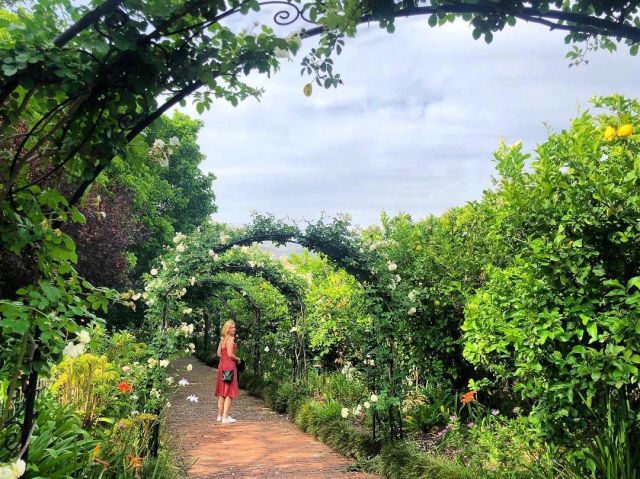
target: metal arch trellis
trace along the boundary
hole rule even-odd
[[[261,325],[262,313],[261,309],[256,301],[246,289],[235,283],[216,279],[201,281],[201,289],[209,289],[206,287],[218,288],[223,289],[228,288],[234,291],[250,305],[254,312],[257,328],[256,341],[254,341],[253,365],[255,374],[261,373],[260,350],[260,343],[262,324]],[[235,312],[226,299],[220,296],[215,297],[222,302],[235,319]],[[209,346],[207,339],[208,329],[205,323],[205,347]],[[191,289],[189,293],[193,294]]]
[[[220,268],[212,271],[200,271],[199,274],[207,272],[210,274],[229,273],[239,273],[260,278],[266,281],[279,291],[286,299],[289,304],[289,311],[299,311],[299,313],[291,316],[294,322],[296,337],[294,349],[294,374],[299,376],[306,367],[307,360],[306,355],[306,347],[304,337],[304,329],[297,326],[304,326],[304,321],[306,314],[302,293],[295,287],[283,278],[276,275],[268,268],[261,267],[257,266],[251,267],[244,262],[235,262],[237,263],[219,264]],[[178,287],[179,283],[175,280],[169,286],[161,295],[162,309],[162,316],[161,329],[166,329],[168,326],[168,296]],[[207,258],[202,261],[213,268],[219,263],[209,264],[211,260]]]

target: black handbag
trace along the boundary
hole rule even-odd
[[[233,382],[234,376],[234,371],[232,370],[223,370],[222,375],[222,381],[226,383],[230,383]]]

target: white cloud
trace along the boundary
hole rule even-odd
[[[493,172],[492,155],[501,137],[510,142],[521,139],[529,150],[546,137],[545,122],[555,129],[563,129],[593,95],[619,93],[640,97],[636,79],[637,59],[630,56],[624,46],[617,54],[599,53],[589,56],[590,64],[569,69],[563,34],[524,24],[497,34],[492,45],[472,40],[469,27],[462,22],[436,29],[427,27],[425,17],[398,21],[396,33],[389,35],[375,27],[364,28],[358,38],[349,41],[343,55],[336,58],[336,67],[346,84],[327,91],[316,86],[310,99],[301,94],[306,78],[299,77],[299,60],[281,65],[283,69],[271,78],[253,76],[251,82],[267,89],[260,103],[249,99],[236,108],[221,102],[203,115],[205,126],[199,139],[207,159],[202,167],[218,176],[215,187],[219,209],[216,220],[237,223],[248,221],[251,210],[274,212],[277,216],[313,218],[321,213],[351,212],[356,223],[364,225],[376,222],[382,209],[392,214],[403,210],[419,218],[480,197]],[[316,40],[306,40],[306,47]]]

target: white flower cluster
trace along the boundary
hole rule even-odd
[[[181,232],[177,232],[172,241],[173,241],[174,244],[178,244],[183,243],[187,239],[186,235],[182,234]]]
[[[77,335],[77,343],[72,341],[67,344],[63,351],[63,355],[70,358],[74,358],[84,353],[85,346],[90,342],[90,334],[85,330],[81,330]]]
[[[17,459],[13,464],[5,465],[0,465],[0,479],[17,479],[21,477],[25,473],[26,467],[26,463],[21,459]]]
[[[192,324],[187,324],[186,322],[182,322],[179,328],[179,331],[185,336],[193,334],[194,330],[194,325]]]
[[[209,250],[207,255],[215,261],[217,261],[219,259],[219,255],[212,250]]]
[[[183,314],[185,315],[189,315],[193,313],[193,309],[191,308],[184,308],[183,310]]]
[[[169,360],[163,359],[165,360],[158,360],[154,358],[148,358],[147,363],[150,367],[159,366],[164,368],[168,367],[169,363]]]
[[[160,164],[160,166],[165,167],[165,168],[169,166],[169,160],[170,156],[174,153],[175,149],[180,143],[178,137],[173,137],[169,140],[168,144],[163,140],[159,138],[155,140],[153,144],[148,153],[150,157]]]
[[[220,235],[220,239],[219,241],[221,245],[224,245],[228,243],[231,239],[232,238],[228,235],[223,233]]]

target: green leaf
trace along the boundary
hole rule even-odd
[[[596,322],[591,322],[587,327],[587,331],[591,337],[592,339],[590,343],[597,339],[598,335],[598,326]]]

